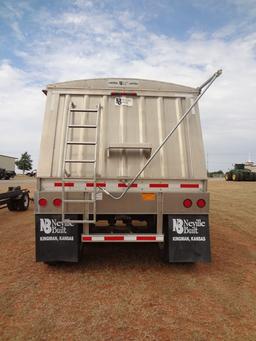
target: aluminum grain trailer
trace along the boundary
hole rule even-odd
[[[75,262],[79,261],[82,245],[88,243],[101,242],[157,242],[163,247],[165,258],[170,262],[184,262],[211,261],[208,217],[209,209],[209,195],[207,191],[207,175],[198,104],[198,100],[221,73],[219,70],[199,88],[195,88],[169,83],[139,79],[113,78],[72,81],[48,85],[46,91],[47,97],[41,144],[38,170],[37,189],[35,196],[36,260],[49,263],[58,261]]]

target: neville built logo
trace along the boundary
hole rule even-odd
[[[198,234],[198,228],[207,226],[206,225],[206,223],[200,219],[196,219],[195,221],[191,221],[187,219],[172,219],[173,221],[173,232],[175,232],[178,234]]]
[[[60,221],[55,220],[57,219],[41,218],[40,218],[40,231],[45,233],[46,234],[66,234],[67,232],[66,227],[70,226],[71,227],[74,225],[70,223],[65,223],[65,225]]]

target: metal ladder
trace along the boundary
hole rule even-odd
[[[97,189],[96,184],[97,156],[98,133],[98,129],[100,113],[100,105],[97,105],[96,109],[80,109],[74,108],[72,102],[68,114],[67,121],[65,138],[64,143],[63,152],[62,179],[62,209],[61,214],[63,223],[79,223],[96,224],[96,193]],[[70,174],[66,171],[66,164],[93,164],[93,177],[91,178],[86,177],[85,180],[91,180],[93,183],[93,191],[89,193],[92,198],[86,199],[66,199],[65,182],[67,180],[81,180],[81,178],[72,178]],[[78,220],[66,219],[64,215],[68,214],[65,209],[67,203],[83,203],[88,205],[88,219]],[[69,145],[94,146],[94,155],[93,159],[67,159],[67,151]],[[72,140],[72,133],[69,139],[69,133],[74,129],[95,129],[95,141],[76,141]],[[85,113],[94,113],[96,116],[96,120],[95,124],[74,124],[74,116],[76,112]],[[89,205],[92,205],[93,219],[90,221],[89,216],[90,210]]]

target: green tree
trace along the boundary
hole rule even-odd
[[[21,156],[19,160],[15,162],[15,163],[18,168],[19,169],[23,171],[23,175],[24,173],[24,172],[32,169],[32,161],[31,156],[27,153],[29,152],[24,152]]]

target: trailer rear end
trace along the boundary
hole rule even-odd
[[[75,262],[79,261],[83,244],[98,242],[157,242],[163,247],[165,258],[170,262],[185,262],[210,261],[209,212],[209,195],[207,191],[207,177],[198,103],[203,87],[209,87],[218,75],[217,73],[201,88],[193,88],[170,83],[137,79],[100,79],[73,81],[49,85],[46,90],[47,98],[38,169],[37,190],[35,194],[36,214],[36,261],[53,262],[60,261]]]

